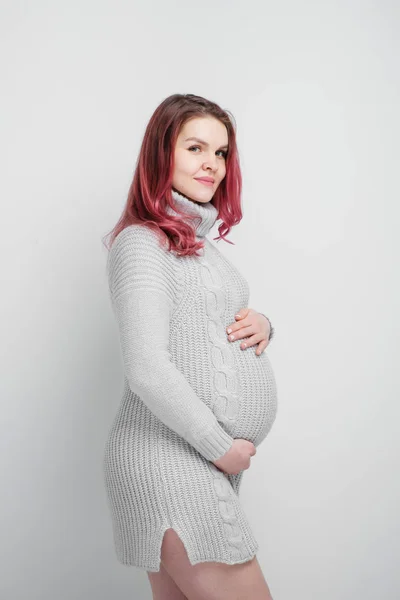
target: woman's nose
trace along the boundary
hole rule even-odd
[[[217,166],[217,157],[213,156],[214,157],[209,157],[205,162],[203,166],[206,168],[211,168],[212,170],[216,170]]]

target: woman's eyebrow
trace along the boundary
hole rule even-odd
[[[190,141],[196,141],[206,146],[208,146],[210,145],[206,142],[196,137],[190,137],[184,140],[185,142]],[[227,149],[228,147],[228,145],[224,145],[219,147],[222,148]]]

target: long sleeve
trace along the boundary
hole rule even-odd
[[[207,459],[213,461],[223,456],[230,448],[234,440],[220,425],[211,409],[199,398],[187,380],[171,361],[168,348],[170,320],[174,307],[174,299],[176,292],[176,257],[170,256],[168,250],[161,247],[155,233],[145,226],[131,225],[123,230],[116,238],[110,251],[107,265],[110,292],[114,313],[118,324],[124,369],[130,388],[146,404],[150,411],[166,425],[187,441]]]

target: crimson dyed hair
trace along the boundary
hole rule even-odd
[[[170,206],[179,214],[183,214],[175,204],[171,194],[174,165],[174,151],[177,138],[183,125],[192,118],[210,116],[216,118],[225,125],[228,135],[228,153],[226,159],[226,174],[217,189],[211,201],[218,211],[218,219],[222,221],[218,228],[219,234],[214,240],[223,239],[229,243],[234,244],[225,238],[233,226],[239,223],[242,217],[241,203],[242,180],[236,138],[236,131],[234,119],[230,112],[221,108],[215,103],[202,97],[191,94],[175,94],[168,97],[157,107],[149,121],[145,132],[128,196],[122,215],[113,229],[105,237],[111,236],[107,248],[110,249],[117,235],[126,227],[132,224],[144,223],[158,233],[161,239],[168,239],[169,250],[173,250],[180,256],[197,254],[198,250],[204,246],[203,242],[196,241],[196,235],[193,227],[178,217],[168,213],[165,207]]]

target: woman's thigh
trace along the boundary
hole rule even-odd
[[[195,565],[191,565],[184,546],[177,533],[172,528],[165,531],[161,552],[161,561],[164,568],[188,600],[249,600],[273,600],[268,586],[256,557],[242,564],[231,565],[215,562],[203,562]]]
[[[165,569],[161,562],[159,572],[147,572],[153,596],[153,600],[187,600],[186,596],[183,593]]]

